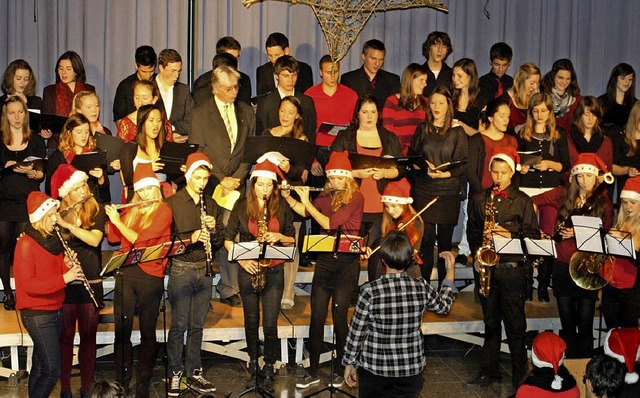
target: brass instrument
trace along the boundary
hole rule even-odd
[[[58,225],[54,225],[54,231],[61,242],[65,252],[71,262],[73,252],[72,251],[65,240],[63,238]],[[94,304],[97,310],[100,307],[95,297],[95,294],[87,279],[83,273],[81,280],[84,287],[87,291]],[[68,267],[71,268],[76,265],[74,260],[72,264]]]
[[[207,235],[207,240],[204,244],[204,249],[206,257],[205,264],[206,262],[206,272],[205,276],[210,277],[214,276],[213,267],[213,254],[210,240],[210,236],[211,232],[206,224],[206,209],[205,205],[204,200],[203,190],[200,190],[199,195],[200,204],[199,205],[200,209],[200,213],[201,229],[204,230]]]
[[[607,285],[611,280],[613,273],[613,257],[600,253],[593,253],[578,251],[572,255],[569,266],[570,275],[574,282],[580,287],[587,290],[598,290]]]
[[[492,242],[490,231],[495,228],[495,203],[494,198],[497,187],[493,187],[490,192],[485,207],[485,217],[484,221],[482,246],[476,252],[476,259],[480,265],[479,279],[480,279],[479,293],[485,297],[489,297],[491,293],[491,277],[493,268],[499,261],[500,257],[496,252]]]
[[[114,204],[110,206],[113,206],[116,210],[120,210],[141,205],[151,204],[159,201],[159,199],[148,199],[150,200],[146,200],[135,202],[124,204]]]
[[[271,260],[260,258],[258,260],[258,273],[251,275],[251,283],[254,290],[259,291],[263,290],[266,284],[267,271],[271,264]],[[262,243],[262,252],[266,244],[266,235],[268,232],[268,223],[269,219],[267,195],[263,196],[263,212],[261,220],[258,220],[257,224],[258,228],[258,232],[257,241]],[[264,257],[261,253],[260,257]]]

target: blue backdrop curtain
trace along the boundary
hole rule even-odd
[[[488,49],[495,41],[507,41],[515,51],[511,74],[522,62],[533,61],[546,73],[555,59],[567,57],[574,61],[583,93],[597,95],[602,94],[612,67],[620,62],[627,62],[640,69],[637,39],[640,35],[640,1],[622,0],[489,0],[487,8],[490,20],[483,14],[484,0],[445,0],[450,12],[446,14],[430,9],[413,9],[376,14],[372,17],[341,65],[342,72],[359,67],[362,43],[371,38],[382,39],[387,45],[386,69],[398,73],[410,62],[424,62],[420,47],[430,30],[448,31],[455,50],[446,62],[450,65],[462,56],[475,59],[481,75],[489,70]],[[0,63],[3,67],[15,58],[24,58],[31,64],[38,79],[38,92],[54,81],[54,68],[57,57],[66,50],[75,50],[82,56],[87,70],[87,81],[95,85],[102,102],[101,120],[111,128],[111,106],[117,83],[133,71],[133,56],[136,46],[149,43],[158,51],[164,48],[175,48],[187,59],[187,0],[38,0],[0,0],[0,34],[6,38],[0,42]],[[266,61],[264,43],[269,32],[280,31],[290,38],[292,54],[311,65],[316,73],[318,60],[328,50],[314,14],[309,7],[273,1],[257,4],[248,9],[242,6],[241,0],[196,0],[194,58],[196,76],[209,69],[217,38],[227,35],[235,36],[243,46],[239,69],[251,76],[255,87],[255,68]],[[180,80],[186,83],[186,69]]]

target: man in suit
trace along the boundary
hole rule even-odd
[[[452,78],[452,69],[444,62],[453,51],[451,41],[449,36],[446,32],[434,31],[428,35],[426,40],[422,46],[422,53],[426,60],[424,66],[427,70],[427,85],[423,90],[423,96],[429,97],[437,85],[442,85],[448,88],[451,86]]]
[[[180,55],[175,49],[165,49],[160,52],[158,59],[158,64],[159,72],[156,77],[156,81],[160,94],[160,98],[156,104],[162,109],[172,125],[174,142],[185,142],[189,133],[189,115],[193,106],[193,100],[187,85],[178,81],[182,68],[182,60]]]
[[[212,97],[194,108],[191,117],[189,143],[199,144],[199,150],[205,153],[211,161],[213,169],[204,193],[211,195],[215,187],[219,185],[224,197],[234,190],[243,191],[250,164],[241,162],[247,137],[255,135],[255,115],[252,108],[245,103],[237,100],[240,75],[238,71],[229,66],[221,66],[213,70],[211,77]],[[238,294],[238,263],[228,263],[227,257],[228,253],[223,247],[219,252],[219,259],[221,279],[217,286],[222,302],[234,306],[241,306],[241,300]],[[223,224],[228,221],[230,210],[222,208]]]
[[[241,49],[240,43],[234,38],[230,36],[225,36],[216,42],[216,54],[212,61],[212,69],[198,77],[194,83],[192,94],[196,106],[197,105],[212,96],[211,87],[211,76],[212,70],[216,68],[217,64],[216,59],[221,60],[218,56],[225,54],[229,54],[235,58],[235,65],[231,65],[238,71],[238,65]],[[240,86],[239,91],[236,99],[251,105],[251,93],[252,89],[250,77],[239,70],[240,76],[239,84]]]
[[[296,84],[299,72],[299,65],[295,58],[289,55],[284,55],[276,60],[274,69],[278,81],[276,89],[264,97],[259,99],[256,114],[256,131],[259,135],[265,130],[280,125],[279,118],[279,110],[280,100],[287,96],[294,96],[300,100],[302,106],[304,126],[304,132],[310,143],[315,143],[316,117],[314,104],[312,99],[301,91],[297,89]]]
[[[157,62],[157,56],[152,46],[144,45],[137,48],[135,54],[135,65],[136,72],[124,79],[118,84],[113,104],[113,113],[114,121],[118,121],[137,109],[133,101],[133,85],[136,80],[144,80],[151,81],[155,74],[155,70]]]
[[[285,35],[279,32],[274,32],[269,35],[266,41],[266,51],[269,61],[256,69],[257,89],[257,97],[263,96],[275,90],[276,84],[274,69],[276,60],[284,55],[290,55],[289,40]],[[298,67],[299,71],[297,81],[295,87],[298,92],[303,93],[313,85],[313,79],[311,67],[306,63],[298,61]]]
[[[400,91],[400,79],[398,75],[386,71],[382,69],[386,51],[384,43],[376,38],[365,42],[362,52],[363,67],[344,74],[340,81],[344,85],[352,89],[360,96],[370,93],[376,96],[378,108],[381,111],[387,97]]]

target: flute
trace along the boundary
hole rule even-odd
[[[284,185],[280,185],[278,186],[280,190],[289,191],[294,190],[296,187],[301,188],[306,188],[310,191],[314,192],[315,191],[323,191],[328,192],[343,191],[346,189],[330,188],[319,187],[302,186]]]
[[[157,199],[148,199],[150,200],[145,200],[137,202],[134,202],[126,204],[114,204],[110,206],[113,206],[116,210],[120,210],[123,209],[140,205],[149,204],[154,203],[160,201]]]

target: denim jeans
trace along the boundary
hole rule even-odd
[[[187,332],[186,343],[186,354],[184,371],[187,376],[191,376],[194,369],[201,369],[201,351],[203,327],[209,308],[209,304],[212,294],[212,277],[205,276],[206,267],[204,262],[193,263],[181,261],[174,259],[172,265],[168,285],[168,292],[172,313],[167,345],[169,370],[174,373],[183,370],[182,359],[185,331]]]
[[[48,397],[55,386],[60,375],[61,362],[59,339],[63,318],[62,311],[60,310],[46,314],[30,315],[29,311],[21,312],[22,321],[30,336],[34,344],[32,360],[32,366],[29,377],[28,389],[30,398]]]
[[[278,356],[279,343],[277,329],[277,323],[284,286],[284,267],[282,263],[267,270],[266,285],[262,291],[256,292],[251,285],[251,275],[241,268],[238,274],[238,278],[243,306],[245,333],[247,348],[250,360],[257,360],[259,339],[258,332],[260,321],[260,304],[262,304],[264,343],[264,361],[268,364],[274,364]]]

